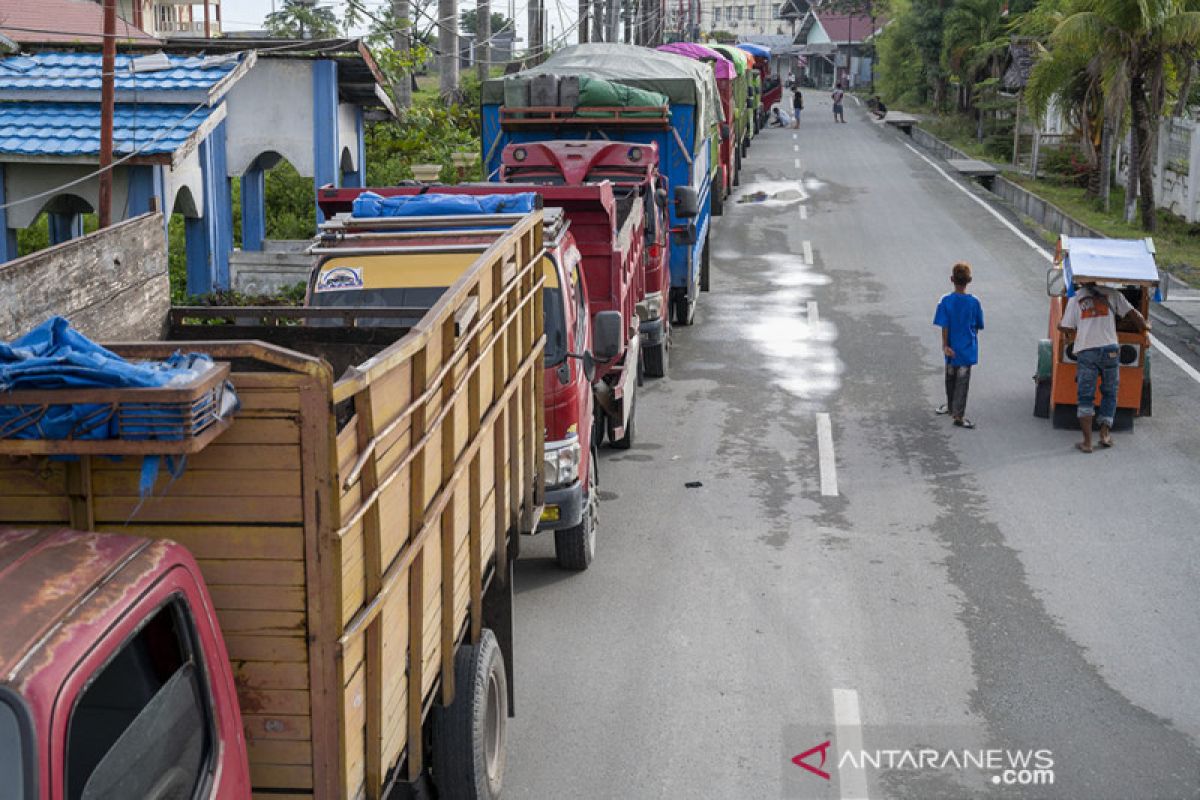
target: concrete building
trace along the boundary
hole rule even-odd
[[[241,180],[242,251],[262,251],[265,237],[265,173],[283,158],[318,186],[361,185],[365,177],[364,107],[391,108],[382,89],[382,76],[358,40],[322,44],[322,52],[304,51],[304,43],[205,40],[205,56],[194,55],[171,43],[166,51],[130,51],[117,55],[113,221],[155,210],[182,215],[185,221],[188,291],[199,294],[230,286],[230,258],[234,249],[232,179]],[[0,262],[16,257],[16,231],[34,224],[46,212],[52,244],[81,235],[84,215],[98,208],[100,53],[50,50],[0,58]]]
[[[714,0],[702,6],[702,30],[706,32],[725,31],[735,34],[740,40],[749,41],[749,37],[787,34],[791,29],[790,22],[781,14],[784,3],[780,0]]]
[[[222,34],[220,0],[118,0],[118,16],[126,22],[162,39],[210,37]]]
[[[824,11],[820,0],[784,0],[782,15],[794,24],[792,52],[805,60],[802,79],[806,85],[823,88],[830,87],[836,82],[847,81],[852,88],[868,85],[872,79],[873,46],[869,42],[881,29],[884,20],[865,15],[849,15]]]

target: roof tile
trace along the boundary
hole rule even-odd
[[[0,91],[44,91],[48,90],[99,91],[101,86],[101,53],[46,52],[27,56],[0,57]],[[206,59],[192,56],[167,55],[172,68],[152,71],[134,72],[130,64],[136,56],[121,54],[116,55],[115,87],[117,91],[158,92],[201,89],[207,91],[234,70],[244,55],[236,52],[233,58]]]
[[[99,156],[100,108],[95,104],[72,104],[21,102],[0,103],[0,155]],[[114,115],[114,152],[119,157],[137,151],[144,155],[172,154],[206,119],[212,110],[171,104],[151,104],[145,105],[117,104]]]

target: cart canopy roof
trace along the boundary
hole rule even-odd
[[[1089,281],[1156,284],[1160,279],[1149,239],[1128,240],[1064,237],[1060,241],[1063,257],[1063,265],[1069,285],[1081,281]]]
[[[504,104],[504,81],[527,79],[540,74],[577,75],[603,79],[667,95],[671,105],[693,105],[697,107],[695,146],[700,146],[713,126],[720,120],[721,108],[713,70],[704,64],[686,57],[639,46],[613,43],[586,43],[565,48],[556,52],[543,64],[500,79],[487,80],[482,87],[482,104]]]
[[[736,46],[740,49],[759,57],[768,57],[772,54],[770,48],[765,46],[751,43],[740,43]]]
[[[685,42],[676,42],[658,46],[657,51],[676,54],[699,61],[708,61],[712,64],[715,77],[719,80],[732,80],[739,72],[734,63],[722,53],[716,50],[700,44]]]

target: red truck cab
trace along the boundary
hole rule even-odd
[[[646,375],[664,377],[669,367],[669,322],[665,304],[670,295],[670,228],[666,202],[668,184],[658,168],[657,145],[614,141],[555,140],[509,145],[502,151],[501,181],[505,183],[537,184],[544,186],[579,186],[607,181],[612,183],[618,203],[639,197],[645,221],[643,226],[642,294],[636,301],[640,342]]]
[[[211,601],[195,560],[183,547],[168,541],[64,530],[0,529],[0,626],[0,775],[6,784],[6,796],[44,800],[67,798],[249,798],[250,780],[242,722],[226,650]]]

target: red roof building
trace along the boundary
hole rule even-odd
[[[38,0],[34,3],[27,0],[0,0],[0,33],[21,45],[46,43],[100,45],[103,41],[103,7],[93,0]],[[118,44],[133,43],[151,44],[158,40],[133,25],[118,19],[117,26]]]

